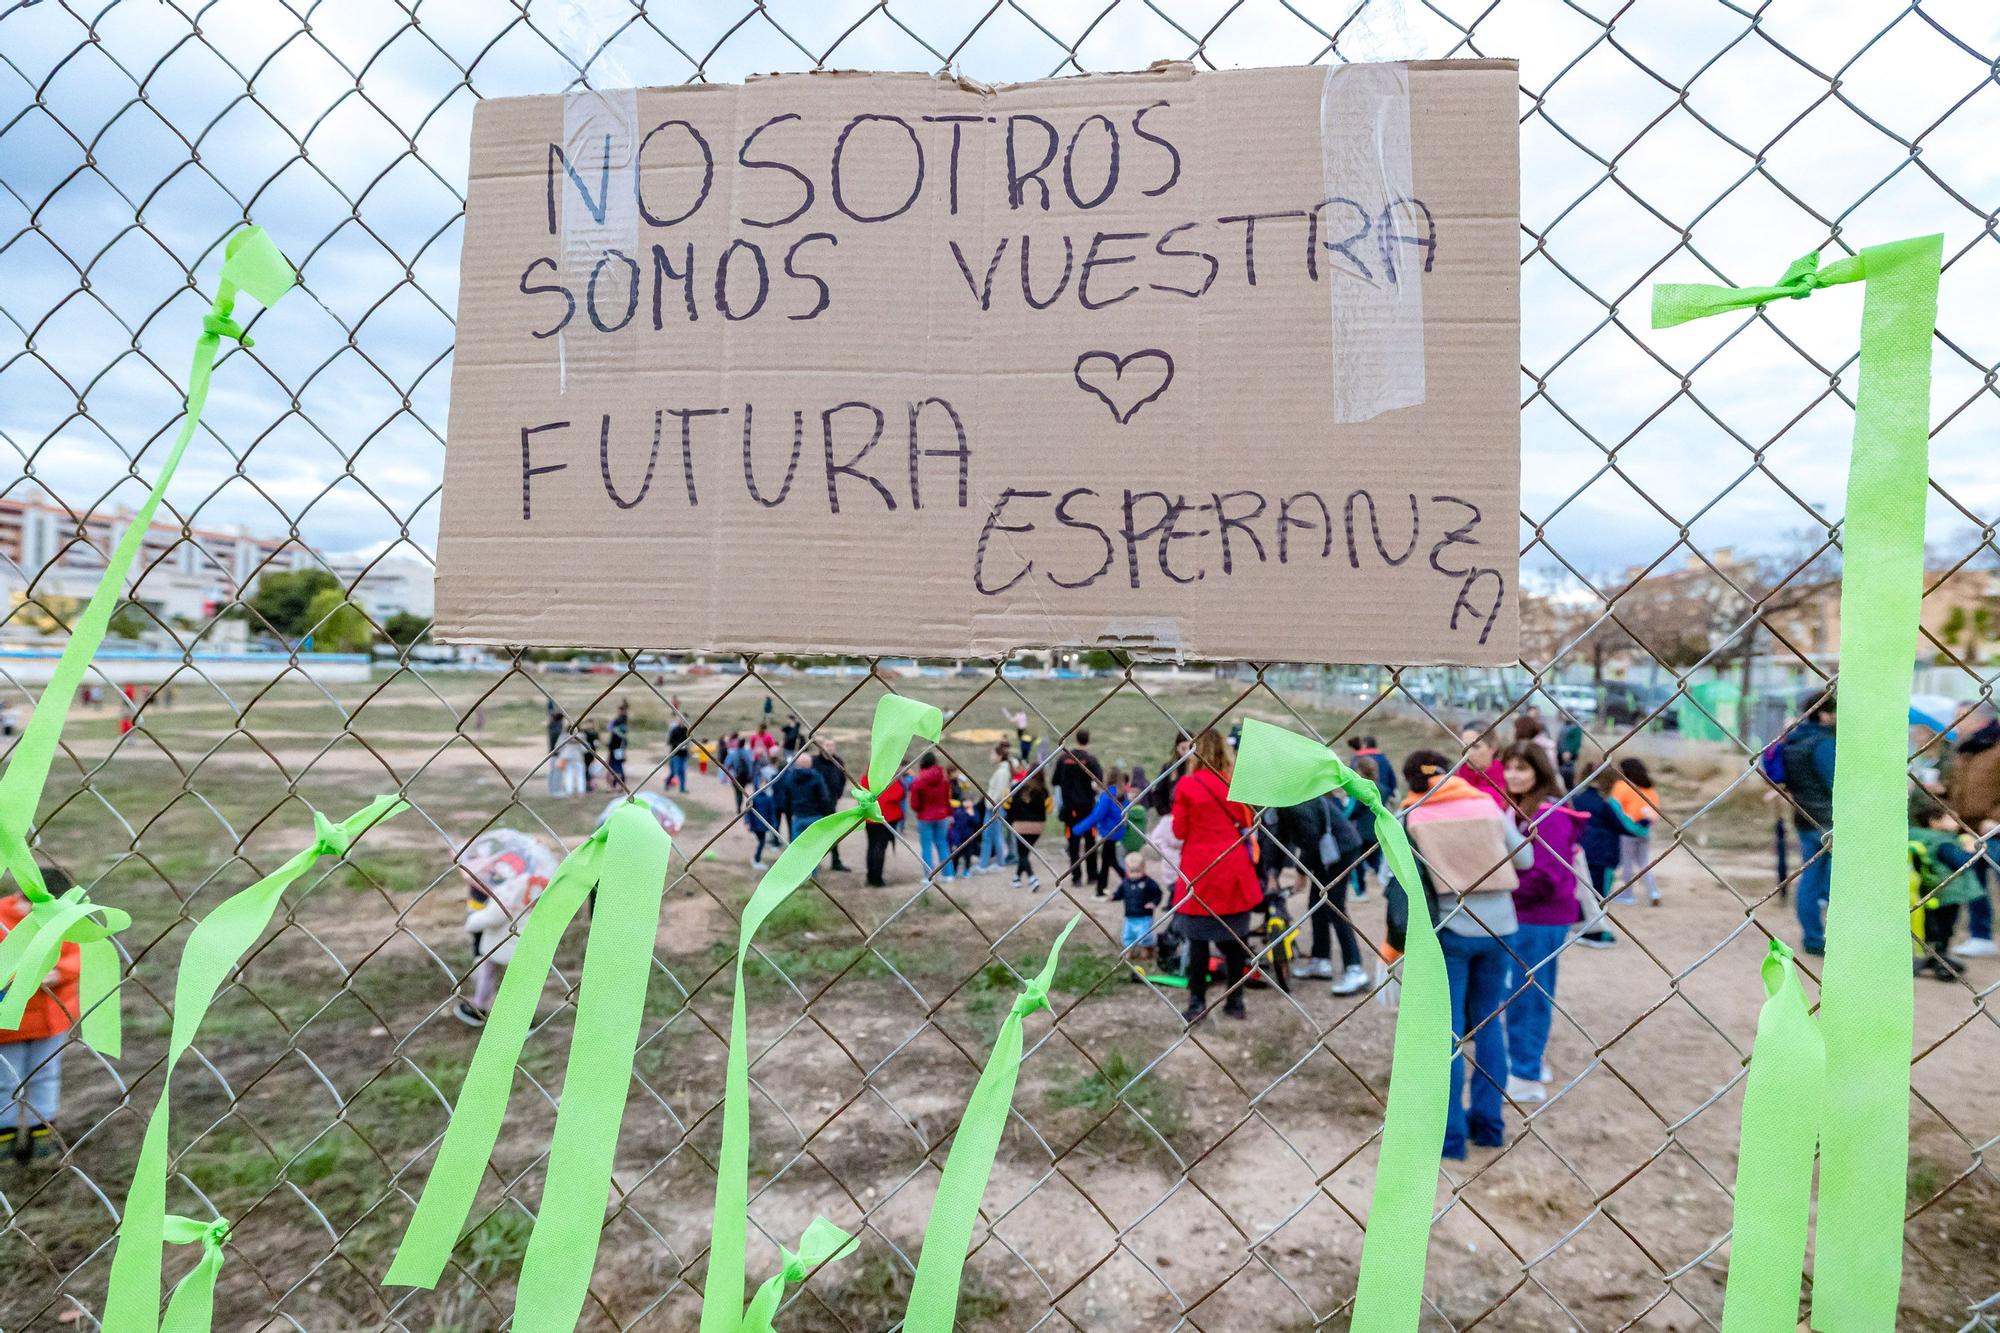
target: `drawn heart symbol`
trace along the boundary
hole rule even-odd
[[[1077,384],[1103,402],[1120,425],[1127,424],[1142,407],[1160,397],[1173,381],[1174,361],[1166,351],[1148,348],[1123,356],[1104,351],[1089,351],[1078,357],[1073,373]],[[1119,397],[1130,398],[1129,406],[1119,407]]]

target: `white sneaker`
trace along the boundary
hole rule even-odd
[[[1507,1082],[1506,1094],[1509,1099],[1518,1103],[1537,1103],[1547,1101],[1547,1091],[1543,1083],[1524,1079],[1510,1075]]]
[[[1609,900],[1612,905],[1635,905],[1637,901],[1636,895],[1629,889],[1625,889]]]
[[[1296,975],[1302,978],[1315,979],[1330,979],[1333,975],[1333,966],[1330,959],[1320,958],[1308,958],[1300,961]]]
[[[1545,1062],[1541,1065],[1540,1072],[1540,1081],[1546,1084],[1553,1081],[1555,1076],[1550,1066]]]
[[[1333,996],[1340,997],[1354,994],[1366,988],[1369,983],[1367,972],[1362,966],[1356,965],[1345,968],[1338,979],[1334,981],[1330,989]]]
[[[1649,889],[1648,901],[1650,905],[1655,906],[1661,905],[1662,899],[1661,893],[1657,888]]]
[[[1953,957],[1967,958],[2000,956],[2000,947],[1993,940],[1972,937],[1949,949],[1948,953]]]

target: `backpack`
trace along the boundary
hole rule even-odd
[[[1784,752],[1784,739],[1780,738],[1769,743],[1760,754],[1758,761],[1758,769],[1766,779],[1776,786],[1783,787],[1786,781],[1786,766]]]

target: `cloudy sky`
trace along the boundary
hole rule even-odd
[[[986,82],[1125,68],[1195,53],[1222,68],[1327,59],[1327,36],[1355,59],[1478,54],[1519,58],[1523,89],[1523,545],[1535,534],[1586,574],[1624,568],[1688,540],[1703,548],[1777,542],[1821,511],[1840,514],[1851,411],[1828,386],[1831,371],[1851,394],[1860,288],[1655,334],[1643,327],[1653,280],[1771,281],[1801,252],[1943,231],[1947,260],[1933,401],[1933,541],[1967,549],[2000,509],[1992,367],[2000,362],[2000,246],[1985,220],[2000,204],[2000,93],[1989,73],[2000,46],[2000,8],[1987,1],[1780,0],[1746,10],[1710,0],[1440,0],[1424,6],[1300,0],[1126,0],[1116,3],[813,0],[656,4],[642,17],[631,3],[349,0],[312,8],[310,30],[278,0],[124,0],[86,26],[83,6],[0,0],[0,463],[11,496],[47,487],[74,506],[140,498],[125,458],[165,447],[202,301],[188,288],[188,268],[211,280],[217,244],[247,212],[300,265],[306,290],[260,320],[255,357],[234,356],[217,379],[205,437],[179,473],[170,500],[204,527],[239,523],[342,551],[433,541],[445,427],[470,110],[477,97],[564,90],[578,77],[566,46],[600,86],[737,80],[756,72],[828,67],[958,71]]]

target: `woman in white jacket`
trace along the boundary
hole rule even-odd
[[[557,860],[553,852],[533,836],[510,829],[492,829],[461,848],[457,863],[469,886],[465,929],[471,937],[474,960],[472,997],[460,999],[453,1013],[460,1021],[474,1027],[483,1026],[530,909],[556,871]]]

